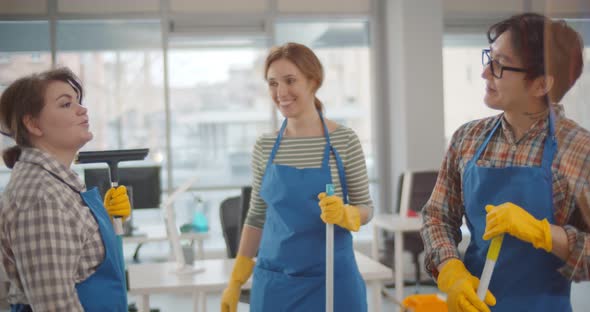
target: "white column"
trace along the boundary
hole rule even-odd
[[[388,98],[390,98],[391,142],[394,180],[404,170],[438,169],[445,152],[444,140],[443,63],[442,54],[443,19],[442,0],[386,0],[385,30],[387,41],[388,60],[387,67],[389,82]]]

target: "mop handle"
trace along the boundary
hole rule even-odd
[[[123,240],[122,236],[124,233],[122,222],[122,216],[113,216],[112,220],[114,231],[115,233],[120,255],[120,259],[119,259],[121,267],[122,272],[124,272],[123,278],[123,282],[126,288],[129,289],[126,273],[127,275],[127,272],[125,267],[124,256],[123,244]],[[117,188],[119,184],[118,181],[111,181],[111,188]]]
[[[332,224],[326,223],[326,312],[333,312],[333,300],[334,294],[333,290],[334,282],[334,225]],[[326,193],[328,197],[334,194],[334,184],[326,184]]]
[[[493,238],[490,244],[486,258],[486,261],[483,270],[479,285],[477,290],[477,294],[480,300],[484,301],[492,275],[496,261],[497,261],[502,244],[504,236],[503,234]]]

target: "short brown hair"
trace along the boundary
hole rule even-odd
[[[487,33],[488,40],[491,45],[505,31],[510,31],[512,37],[511,43],[526,70],[526,79],[531,80],[543,75],[549,75],[554,77],[554,84],[547,96],[550,103],[558,103],[581,75],[583,68],[583,41],[580,35],[563,20],[554,21],[542,15],[533,13],[526,13],[513,16],[490,27]]]
[[[15,140],[16,146],[3,150],[3,158],[5,163],[8,168],[12,168],[20,155],[21,147],[31,147],[29,133],[24,124],[23,119],[26,116],[38,117],[44,105],[45,93],[48,85],[54,81],[62,81],[67,83],[73,87],[77,94],[79,102],[82,103],[83,91],[82,84],[76,75],[67,68],[64,67],[26,76],[18,79],[12,83],[5,89],[0,98],[0,133],[9,137]]]
[[[289,42],[283,45],[273,47],[266,58],[264,70],[264,78],[267,79],[267,76],[270,65],[275,61],[282,59],[286,59],[292,63],[304,74],[306,78],[316,82],[314,93],[319,89],[323,82],[324,76],[324,72],[322,64],[312,50],[306,46],[298,43]],[[315,96],[314,101],[316,109],[321,110],[322,108],[322,102]]]

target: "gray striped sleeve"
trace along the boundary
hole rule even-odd
[[[349,201],[351,205],[368,207],[371,217],[373,204],[369,193],[368,180],[364,154],[358,136],[349,128],[341,126],[335,130],[330,135],[332,143],[342,158],[348,186]],[[320,168],[325,144],[325,137],[312,137],[310,138],[284,138],[275,158],[274,163],[292,166],[299,168]],[[262,135],[257,141],[253,150],[252,164],[253,180],[252,186],[253,188],[249,211],[245,223],[256,228],[263,228],[265,219],[266,205],[264,201],[259,195],[261,182],[266,168],[266,163],[276,139],[276,135]],[[342,196],[342,191],[335,159],[333,154],[330,154],[330,168],[336,195]]]
[[[373,215],[373,205],[369,190],[369,184],[365,158],[361,143],[357,135],[351,129],[345,155],[342,156],[345,167],[345,171],[348,187],[348,193],[350,204],[356,206],[363,206],[369,209],[369,216],[366,221],[366,222],[370,221]]]
[[[263,155],[263,145],[264,137],[258,138],[253,150],[252,165],[252,173],[253,177],[251,197],[247,216],[245,222],[245,224],[261,229],[263,228],[263,226],[266,214],[266,204],[259,195],[262,178],[266,167],[266,162],[268,159],[268,154],[265,158]]]

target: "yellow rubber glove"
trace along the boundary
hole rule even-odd
[[[437,282],[439,289],[447,294],[447,303],[449,311],[490,312],[489,306],[495,306],[496,300],[488,289],[484,302],[479,299],[476,292],[479,285],[479,279],[471,274],[460,260],[455,258],[448,261],[442,268],[439,274]]]
[[[105,195],[104,200],[104,205],[106,210],[110,217],[118,216],[123,217],[123,222],[128,218],[131,212],[131,207],[127,191],[125,186],[120,186],[116,188],[110,188]]]
[[[536,248],[541,248],[551,253],[552,248],[552,239],[550,225],[547,219],[539,220],[534,217],[522,208],[512,203],[508,202],[498,206],[488,205],[485,208],[487,212],[486,221],[486,226],[483,239],[488,240],[498,235],[507,233],[523,241],[529,242]]]
[[[238,255],[236,259],[229,283],[222,295],[221,302],[221,312],[236,312],[241,291],[241,287],[249,278],[252,273],[255,263],[252,259],[244,256]]]
[[[352,231],[358,231],[360,227],[360,209],[351,205],[344,205],[342,198],[334,195],[328,196],[323,192],[318,195],[319,200],[319,205],[322,211],[320,218],[326,223],[335,224]]]

